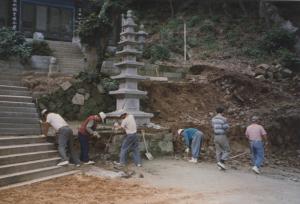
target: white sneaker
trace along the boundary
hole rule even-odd
[[[256,174],[260,174],[259,168],[255,166],[254,165],[252,169]]]
[[[95,162],[90,160],[90,161],[83,163],[86,165],[90,165],[95,164]]]
[[[223,163],[219,162],[218,161],[217,165],[224,170],[226,170],[227,169],[225,165]]]
[[[142,167],[142,165],[140,164],[135,165],[138,167]]]
[[[69,161],[63,161],[61,162],[60,162],[56,165],[59,166],[64,166],[69,164]]]
[[[126,165],[120,163],[116,161],[113,162],[114,165],[122,167]]]
[[[192,159],[187,162],[196,163],[197,163],[197,159],[196,158],[192,158]]]

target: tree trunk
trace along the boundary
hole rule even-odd
[[[248,13],[243,1],[244,0],[239,0],[239,5],[242,10],[244,14],[244,16],[246,16],[247,18],[248,14]]]
[[[169,0],[171,12],[171,18],[173,18],[174,17],[174,13],[173,0]]]

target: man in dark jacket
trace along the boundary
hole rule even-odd
[[[89,160],[89,142],[90,136],[94,136],[98,138],[100,138],[100,135],[95,131],[98,123],[103,122],[106,117],[105,113],[101,112],[100,111],[99,115],[92,115],[90,116],[82,123],[80,128],[78,132],[78,136],[80,144],[81,149],[80,160],[86,164],[93,164],[96,162]]]

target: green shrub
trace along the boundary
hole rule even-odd
[[[36,41],[36,40],[32,42],[32,55],[49,56],[51,56],[53,53],[48,44],[46,41]]]
[[[110,78],[103,78],[101,82],[102,85],[106,92],[113,91],[113,90],[117,90],[119,85],[117,81]]]
[[[236,46],[238,43],[240,39],[240,35],[241,35],[240,33],[234,30],[231,30],[226,33],[226,38],[229,44],[229,45],[234,46]]]
[[[188,20],[187,25],[189,27],[194,27],[200,24],[201,20],[201,17],[197,15],[195,16],[193,16]]]
[[[275,53],[277,50],[282,48],[293,49],[296,39],[296,35],[292,33],[290,33],[282,29],[278,28],[273,28],[264,35],[262,39],[260,47],[266,51],[270,53]]]
[[[276,56],[278,56],[279,63],[283,65],[285,67],[289,68],[293,68],[293,67],[296,63],[297,62],[297,58],[296,54],[293,53],[287,49],[280,49],[276,52]]]
[[[199,45],[199,41],[198,37],[191,37],[187,39],[187,44],[192,48],[197,47]]]
[[[211,33],[215,33],[215,26],[214,22],[208,19],[207,19],[203,21],[200,27],[200,29],[202,32]]]
[[[31,55],[32,50],[30,44],[26,42],[24,35],[20,32],[7,28],[1,28],[0,31],[0,59],[1,59],[5,60],[10,58],[8,57],[20,57],[22,63],[23,62],[27,62]]]
[[[168,60],[170,57],[170,51],[167,47],[162,45],[163,44],[158,44],[160,45],[153,45],[145,48],[144,55],[145,58],[149,59],[153,62],[157,61],[158,60]]]
[[[205,48],[209,50],[217,50],[218,48],[218,44],[215,36],[213,35],[209,35],[207,36],[206,36],[200,39],[200,45]]]
[[[262,57],[265,53],[262,53],[264,52],[256,47],[243,47],[242,49],[242,53],[249,57],[258,58]]]
[[[174,30],[174,31],[177,30],[181,29],[181,26],[183,30],[183,22],[178,19],[174,18],[176,19],[171,19],[168,23],[166,27],[169,29]]]

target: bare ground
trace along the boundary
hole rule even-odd
[[[284,173],[277,169],[268,168],[264,168],[262,175],[256,175],[251,172],[248,167],[244,167],[238,170],[230,169],[225,172],[218,170],[214,164],[208,163],[190,164],[183,160],[166,159],[157,159],[153,161],[145,161],[143,168],[129,167],[135,171],[137,175],[143,174],[145,178],[119,179],[107,179],[80,174],[65,177],[21,187],[0,191],[0,203],[19,203],[23,204],[32,203],[56,203],[60,204],[75,203],[127,204],[171,204],[175,203],[184,204],[196,204],[200,203],[217,204],[217,203],[224,204],[247,203],[256,204],[260,203],[273,204],[280,203],[298,204],[300,201],[299,188],[300,190],[300,183],[290,179],[286,168]],[[293,174],[294,178],[300,178],[300,172]]]

